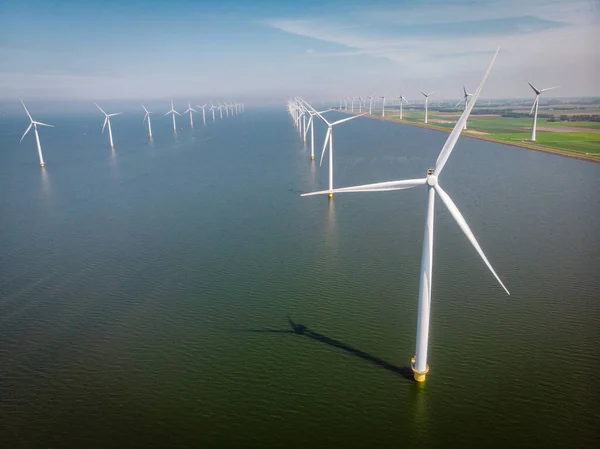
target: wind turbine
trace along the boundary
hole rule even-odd
[[[208,104],[206,104],[202,106],[198,105],[196,106],[202,109],[203,120],[203,124],[206,125],[205,113],[205,109],[207,105]]]
[[[466,88],[466,86],[463,86],[464,97],[455,105],[455,108],[459,106],[463,101],[464,103],[465,109],[467,108],[469,100],[469,97],[473,95],[473,94],[468,92]],[[463,129],[467,130],[467,123],[465,120],[465,124]]]
[[[385,105],[386,103],[385,96],[380,97],[382,98],[382,117],[385,117]]]
[[[362,113],[362,104],[363,100],[362,97],[359,96],[358,98],[359,100],[359,113]]]
[[[222,106],[218,101],[217,105],[218,103],[219,114],[220,112],[220,117],[221,121],[223,119],[222,110]]]
[[[532,84],[528,82],[528,83],[533,90],[535,92],[536,96],[529,114],[530,115],[535,111],[531,135],[531,141],[536,141],[536,133],[537,119],[539,102],[539,98],[542,93],[556,88],[560,86],[555,86],[548,88],[543,89],[539,89],[535,88]]]
[[[21,138],[20,143],[25,136],[30,130],[33,127],[36,139],[37,146],[40,163],[40,165],[43,169],[45,167],[45,163],[43,158],[39,136],[37,128],[37,125],[51,127],[55,126],[47,124],[33,120],[33,119],[26,107],[22,99],[21,98],[21,102],[30,120],[30,123],[25,132]]]
[[[113,139],[111,125],[110,117],[119,115],[123,114],[121,112],[117,113],[107,114],[100,106],[95,103],[94,103],[98,108],[105,116],[105,120],[102,129],[102,134],[104,130],[106,125],[108,124],[108,128],[110,144],[111,149],[114,149]]]
[[[194,127],[193,122],[193,112],[197,112],[196,110],[192,108],[190,103],[188,100],[188,108],[184,113],[184,114],[189,112],[190,118],[190,125],[192,129]]]
[[[176,115],[180,115],[180,116],[182,115],[175,110],[174,111],[173,101],[171,101],[171,110],[166,113],[165,116],[169,115],[170,113],[172,116],[173,125],[174,129],[174,132],[177,133],[176,122],[175,114]]]
[[[371,94],[373,95],[367,97],[368,99],[369,97],[369,115],[373,114],[372,113],[372,102],[373,96],[375,94]]]
[[[328,122],[318,111],[314,111],[327,125],[328,127],[320,161],[320,166],[322,166],[323,158],[325,151],[327,147],[327,143],[329,143],[329,186],[328,195],[329,199],[332,199],[334,190],[333,187],[333,159],[332,128],[337,125],[362,116],[367,114],[366,113],[342,119],[332,123]]]
[[[430,92],[431,93],[426,93],[422,91],[419,91],[424,95],[425,99],[425,114],[424,123],[428,123],[428,97],[435,93],[434,91]]]
[[[303,196],[322,194],[331,195],[332,192],[374,192],[400,190],[421,186],[427,186],[427,206],[422,253],[418,311],[417,334],[415,356],[411,361],[414,379],[419,382],[424,382],[429,369],[427,359],[432,283],[434,220],[434,210],[435,194],[437,193],[459,226],[496,279],[508,294],[510,294],[490,264],[461,213],[453,201],[439,184],[438,179],[462,131],[464,125],[478,97],[494,63],[498,53],[499,48],[495,54],[471,101],[448,137],[437,159],[435,169],[429,169],[425,178],[385,182],[329,190],[304,194]]]
[[[397,97],[399,99],[400,105],[399,119],[402,120],[403,118],[403,102],[406,101],[407,101],[405,97],[404,98],[402,94],[401,95]]]
[[[309,129],[311,133],[311,160],[314,160],[314,116],[318,114],[322,114],[330,111],[333,109],[326,109],[328,110],[319,111],[309,110],[308,112],[310,117],[309,118],[308,124],[305,130],[304,135],[304,142],[306,142],[306,135]],[[310,107],[307,102],[303,102],[305,103]]]
[[[142,106],[145,112],[145,117],[144,115],[143,124],[147,119],[148,121],[148,125],[149,139],[152,140],[152,134],[151,123],[150,114],[153,112],[148,111],[142,103]]]
[[[209,110],[209,112],[213,112],[212,113],[213,122],[215,122],[215,108],[216,110],[215,106],[212,103],[212,101],[210,101],[211,107]]]

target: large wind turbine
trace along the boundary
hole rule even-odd
[[[541,93],[542,93],[556,88],[560,86],[555,86],[548,88],[543,89],[539,89],[535,88],[532,84],[528,82],[528,83],[533,90],[535,92],[536,96],[529,114],[531,115],[535,110],[534,118],[532,128],[531,137],[530,141],[536,141],[536,132],[537,120],[539,100]]]
[[[142,103],[142,106],[145,112],[145,117],[144,115],[143,124],[144,122],[144,121],[148,120],[148,125],[149,139],[152,140],[152,132],[150,114],[153,112],[148,111]]]
[[[192,108],[190,103],[188,100],[188,108],[184,113],[184,114],[189,112],[190,120],[190,127],[192,128],[194,127],[193,122],[193,112],[197,112],[196,110]]]
[[[119,115],[123,114],[121,112],[117,113],[107,114],[100,106],[95,103],[94,103],[98,108],[105,116],[105,120],[102,129],[102,134],[104,130],[106,125],[108,124],[108,128],[110,144],[111,149],[114,149],[113,139],[111,125],[110,117]]]
[[[25,136],[30,130],[33,127],[36,140],[39,158],[40,162],[40,166],[43,168],[45,167],[45,163],[43,158],[39,136],[37,128],[37,125],[51,127],[55,126],[47,124],[33,120],[33,119],[26,107],[22,99],[21,102],[30,120],[30,123],[25,132],[21,138],[20,143]]]
[[[332,128],[337,125],[362,116],[366,114],[366,113],[342,119],[332,123],[328,122],[318,111],[314,111],[327,125],[328,127],[320,161],[320,166],[322,166],[323,158],[327,147],[327,143],[329,143],[329,188],[328,193],[329,199],[333,198],[334,189],[333,188],[333,159]]]
[[[469,97],[473,95],[473,94],[468,92],[466,88],[466,86],[463,86],[464,97],[456,104],[455,108],[459,106],[463,101],[464,103],[465,111],[466,109],[469,101]],[[467,122],[465,121],[464,127],[463,129],[467,130]]]
[[[170,113],[172,116],[173,125],[174,129],[174,133],[177,133],[176,122],[175,114],[176,115],[180,115],[181,117],[181,114],[175,110],[174,111],[173,101],[171,101],[171,110],[166,113],[165,116],[169,115]]]
[[[399,99],[400,103],[399,119],[402,120],[403,118],[403,102],[406,101],[407,101],[405,97],[404,98],[402,94],[401,95],[397,97]]]
[[[306,142],[306,135],[309,129],[311,133],[311,160],[314,160],[314,116],[318,114],[322,114],[330,111],[333,109],[326,109],[328,110],[319,111],[309,110],[308,112],[310,117],[309,118],[308,124],[304,132],[304,142]],[[305,101],[304,103],[308,105]]]
[[[206,104],[202,106],[198,105],[196,106],[202,109],[203,123],[205,125],[206,125],[205,110],[207,104]]]
[[[331,195],[332,192],[374,192],[399,190],[422,186],[427,186],[427,204],[421,266],[418,312],[417,334],[415,356],[411,362],[414,378],[417,382],[424,382],[429,369],[427,357],[432,283],[433,254],[434,208],[435,194],[438,194],[459,226],[496,279],[508,294],[510,294],[492,267],[462,215],[453,201],[439,184],[438,179],[462,131],[464,125],[476,101],[487,78],[498,53],[498,48],[481,82],[467,108],[462,114],[445,143],[437,159],[435,168],[428,170],[425,178],[386,182],[349,187],[304,194],[303,196],[322,194]]]
[[[380,97],[382,98],[382,117],[385,117],[385,107],[386,101],[385,96]]]
[[[373,114],[372,113],[372,102],[373,96],[374,94],[370,95],[372,96],[368,96],[369,100],[369,115]]]
[[[432,95],[435,92],[426,93],[422,91],[420,91],[425,98],[425,114],[424,123],[428,123],[428,97]]]

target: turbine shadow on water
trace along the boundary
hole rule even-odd
[[[289,334],[303,336],[333,347],[337,348],[362,359],[370,362],[380,367],[399,375],[408,380],[414,381],[411,366],[397,366],[367,353],[338,340],[333,339],[323,334],[314,331],[302,324],[293,322],[288,316],[288,322],[292,329],[252,329],[246,330],[243,332],[273,334]]]

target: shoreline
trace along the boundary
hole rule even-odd
[[[590,162],[600,163],[600,154],[586,154],[560,148],[547,146],[529,142],[514,142],[488,137],[484,134],[479,134],[471,133],[469,129],[461,133],[461,137],[465,137],[522,148],[563,156]],[[364,117],[400,124],[419,127],[432,130],[444,132],[449,135],[452,130],[434,125],[404,120],[400,121],[397,116],[387,117],[383,117],[367,113]],[[359,115],[355,112],[345,111],[335,109],[339,112],[351,115]]]

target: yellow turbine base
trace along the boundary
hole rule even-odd
[[[331,191],[328,195],[328,198],[331,199],[333,198],[333,194]]]
[[[314,155],[311,155],[311,160],[314,160]]]
[[[45,163],[43,162],[39,165],[43,168],[45,167]]]
[[[426,365],[426,368],[424,372],[420,372],[415,369],[415,357],[411,358],[411,368],[413,372],[413,376],[415,381],[418,382],[425,382],[427,373],[429,372],[429,365]]]

